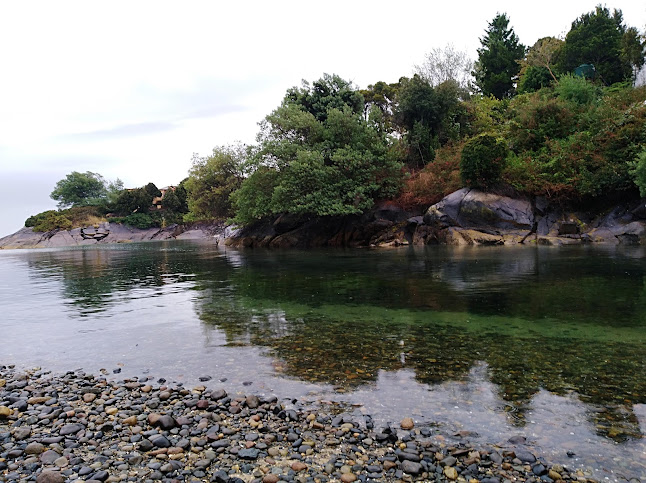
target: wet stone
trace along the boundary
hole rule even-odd
[[[404,472],[409,474],[416,475],[420,474],[422,471],[422,465],[419,463],[413,461],[405,460],[404,460],[401,467]]]
[[[238,453],[238,457],[248,460],[254,460],[258,458],[259,451],[260,450],[251,448],[252,449],[241,449]]]

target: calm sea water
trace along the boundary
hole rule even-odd
[[[242,393],[275,394],[281,397],[340,402],[354,412],[371,414],[378,423],[397,422],[407,415],[448,439],[467,436],[470,440],[505,444],[509,436],[522,435],[552,462],[589,469],[597,477],[620,481],[646,475],[646,252],[642,249],[604,249],[585,247],[453,248],[435,247],[389,250],[235,251],[203,242],[166,242],[33,251],[0,251],[0,363],[62,371],[80,368],[93,373],[105,369],[111,377],[150,376],[197,386],[200,377],[212,377],[205,385]]]

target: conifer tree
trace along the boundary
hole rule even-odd
[[[515,86],[520,69],[519,61],[525,56],[525,46],[519,43],[518,37],[509,26],[509,20],[506,14],[498,14],[490,23],[485,35],[480,40],[482,48],[478,49],[478,59],[475,64],[474,74],[477,86],[484,96],[492,95],[499,99],[512,97],[515,93]]]

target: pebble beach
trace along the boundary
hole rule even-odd
[[[596,482],[590,476],[571,468],[550,464],[526,446],[523,437],[512,438],[505,447],[450,442],[438,437],[427,427],[416,427],[415,421],[407,415],[388,426],[377,428],[369,415],[355,416],[324,403],[314,406],[294,400],[282,400],[274,395],[231,394],[209,383],[191,388],[145,377],[118,380],[103,374],[88,374],[80,370],[57,374],[41,369],[25,370],[0,365],[0,481],[50,483],[73,482],[154,482],[279,483],[434,481],[484,483],[575,481],[579,483]]]

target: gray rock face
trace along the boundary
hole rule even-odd
[[[430,207],[424,217],[424,222],[428,225],[437,225],[466,227],[481,227],[485,226],[496,229],[517,229],[530,230],[534,222],[534,215],[532,205],[528,200],[516,199],[470,189],[464,188],[449,195],[436,204]]]
[[[13,234],[0,239],[0,249],[31,248],[47,248],[71,246],[152,241],[178,239],[213,239],[214,235],[222,234],[224,227],[218,223],[206,223],[187,226],[173,225],[163,228],[140,229],[116,223],[103,222],[99,224],[99,228],[86,228],[86,232],[110,233],[106,237],[100,240],[90,239],[84,239],[79,228],[67,231],[35,232],[31,228],[25,227]]]

